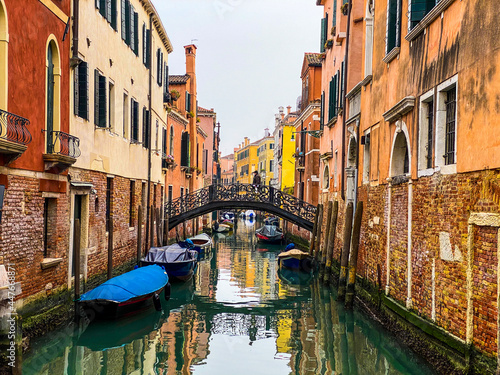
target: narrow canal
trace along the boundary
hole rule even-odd
[[[387,332],[358,312],[346,312],[342,305],[336,302],[334,293],[320,284],[317,279],[278,272],[277,259],[281,246],[259,244],[254,236],[255,224],[240,220],[237,229],[227,235],[217,234],[213,248],[199,264],[195,278],[185,284],[172,284],[172,298],[166,303],[162,297],[163,311],[158,312],[151,308],[148,312],[112,322],[94,322],[81,333],[68,326],[33,342],[23,361],[23,374],[90,374],[240,374],[258,375],[305,374],[434,374],[432,370],[400,344]]]

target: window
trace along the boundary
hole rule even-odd
[[[129,227],[134,227],[134,220],[135,214],[134,210],[135,204],[135,181],[130,181],[129,201]]]
[[[117,10],[116,5],[117,7],[116,1],[118,0],[96,0],[96,7],[99,11],[99,12],[111,25],[114,30],[117,30]]]
[[[185,93],[185,108],[186,112],[190,112],[191,110],[191,95],[187,90]]]
[[[329,169],[328,165],[325,165],[323,175],[323,189],[329,189],[330,186],[330,182]]]
[[[370,132],[366,132],[364,136],[364,141],[363,162],[363,183],[368,183],[370,180],[370,162],[371,158],[370,149]]]
[[[115,95],[114,84],[111,82],[109,82],[108,87],[109,96],[108,107],[108,114],[109,112],[108,119],[108,123],[110,128],[114,128],[115,114]]]
[[[329,112],[328,121],[332,120],[333,118],[337,116],[338,98],[338,71],[337,74],[331,78],[329,86]]]
[[[172,125],[170,128],[170,139],[169,154],[173,156],[174,156],[174,128]]]
[[[409,30],[413,29],[430,11],[440,0],[410,0],[409,3]]]
[[[122,127],[123,125],[122,133],[124,138],[128,138],[129,120],[129,104],[128,95],[124,92],[123,99],[123,122]]]
[[[89,81],[88,64],[82,61],[75,69],[74,74],[74,114],[77,116],[87,120],[89,119]]]
[[[333,0],[332,13],[332,27],[336,27],[337,9],[337,0]],[[333,33],[331,34],[335,35],[335,33]]]
[[[338,167],[338,150],[335,150],[334,165],[334,177],[333,175],[334,181],[334,187],[337,187],[337,183]]]
[[[156,120],[156,125],[155,142],[155,152],[158,152],[159,148],[158,150],[159,131],[159,122],[160,121]]]
[[[138,143],[139,141],[139,111],[138,113],[139,107],[139,103],[132,98],[131,101],[131,142],[134,143]]]
[[[321,21],[321,38],[320,51],[321,53],[325,52],[325,45],[328,38],[328,13],[326,13],[325,18],[324,17]]]
[[[94,98],[94,122],[96,126],[101,127],[106,127],[107,123],[107,118],[106,111],[107,113],[106,99],[106,78],[100,74],[100,73],[96,68],[95,73]]]
[[[273,160],[270,160],[269,165],[269,171],[272,172],[273,172],[274,167],[273,162]]]
[[[151,57],[149,51],[150,51],[151,39],[151,34],[150,30],[148,30],[145,23],[143,25],[143,64],[149,69],[151,65]]]
[[[274,143],[271,143],[270,145],[270,149],[274,149]]]
[[[364,77],[372,75],[372,70],[373,48],[373,33],[374,11],[374,0],[369,0],[367,6],[365,17],[365,54]]]
[[[143,107],[143,120],[142,139],[142,143],[143,147],[148,148],[150,148],[151,141],[150,138],[150,111],[145,108],[147,107]]]
[[[456,133],[457,111],[457,75],[440,84],[437,88],[437,96],[435,112],[435,116],[434,155],[435,167],[439,167],[443,174],[456,173]]]
[[[174,186],[170,185],[168,187],[168,196],[167,198],[169,202],[171,202],[173,198],[173,187]]]
[[[136,12],[134,7],[130,4],[130,0],[121,0],[121,36],[125,43],[133,50],[136,55],[138,55],[138,13]]]
[[[182,132],[181,143],[181,161],[180,165],[184,167],[188,167],[190,166],[190,162],[189,157],[190,157],[189,152],[189,134],[188,132],[184,132],[183,134]]]
[[[53,138],[53,132],[60,130],[60,96],[61,74],[59,52],[55,39],[51,39],[47,44],[46,77],[46,145],[47,153],[51,153],[60,151],[54,149],[56,141]]]
[[[57,225],[57,200],[53,198],[44,198],[44,213],[43,220],[44,218],[43,237],[44,240],[43,245],[43,253],[44,259],[52,255],[52,251],[56,249],[57,239],[57,235],[56,231]]]
[[[164,66],[163,53],[160,48],[158,48],[157,53],[157,84],[161,87],[163,83],[163,68]]]
[[[113,200],[113,178],[109,177],[107,178],[106,193],[106,231],[109,232],[112,230],[111,225],[111,220],[113,205],[112,198]]]
[[[169,68],[166,62],[164,64],[164,72],[163,76],[164,82],[163,88],[164,86],[164,93],[169,93],[169,82],[168,78],[169,72]]]
[[[446,165],[455,164],[455,139],[456,117],[456,92],[455,87],[446,92],[446,122],[445,145],[445,154],[444,156]]]
[[[392,156],[391,161],[391,177],[405,175],[409,172],[409,156],[408,143],[406,135],[404,131],[398,131],[394,134],[395,138],[393,144]],[[404,125],[405,129],[407,127]]]
[[[401,0],[388,0],[387,18],[386,39],[386,54],[388,54],[395,48],[400,46],[401,19]]]
[[[321,95],[320,114],[320,130],[323,130],[324,126],[324,120],[325,102],[325,92],[323,91]],[[292,141],[293,139],[293,133],[292,135]]]

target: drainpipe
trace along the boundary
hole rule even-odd
[[[148,173],[147,196],[146,223],[146,230],[145,241],[146,251],[149,247],[149,240],[150,234],[149,226],[154,224],[150,221],[151,212],[150,214],[151,196],[151,169],[152,165],[151,160],[151,135],[152,131],[151,126],[152,108],[152,80],[151,67],[153,62],[152,57],[152,39],[153,35],[152,31],[153,23],[152,18],[152,14],[150,14],[149,21],[150,43],[149,48],[147,52],[150,57],[150,63],[148,68],[149,78],[149,87],[148,102],[149,110],[148,123],[147,125],[149,128],[147,144],[148,162]]]
[[[348,73],[349,42],[350,36],[350,20],[351,16],[352,0],[348,0],[348,12],[346,38],[345,61],[344,66],[343,99],[342,97],[343,104],[342,137],[342,165],[341,188],[341,197],[345,202],[345,168],[346,148],[345,144],[346,130],[346,114],[347,110],[346,105],[347,81]]]
[[[74,0],[73,19],[73,42],[72,57],[75,59],[79,58],[78,57],[78,50],[79,52],[78,44],[79,22],[79,0]]]

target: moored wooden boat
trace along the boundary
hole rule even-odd
[[[278,255],[278,261],[280,268],[285,268],[287,269],[305,272],[313,272],[316,268],[316,263],[313,257],[306,252],[293,248],[288,245],[286,250]]]
[[[278,243],[283,241],[284,237],[283,233],[280,229],[273,225],[264,225],[264,226],[256,230],[255,233],[256,237],[261,241],[267,243]]]
[[[184,247],[178,244],[174,244],[168,246],[151,248],[146,255],[141,261],[141,266],[146,266],[154,264],[164,267],[168,275],[172,280],[185,281],[189,280],[193,276],[195,268],[197,264],[198,252],[194,250]]]
[[[95,317],[109,319],[114,319],[147,308],[153,302],[157,310],[161,310],[161,303],[159,299],[159,295],[164,288],[166,292],[165,297],[167,300],[170,294],[169,277],[163,268],[156,266],[139,268],[110,279],[102,284],[81,296],[79,300],[79,306],[91,320]]]

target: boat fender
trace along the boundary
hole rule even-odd
[[[171,294],[171,284],[169,283],[167,283],[164,289],[164,297],[167,302],[170,298]]]
[[[153,297],[153,302],[154,306],[157,311],[161,311],[162,309],[160,298],[158,294],[154,293],[152,299]]]
[[[286,246],[285,251],[288,251],[294,248],[295,248],[295,247],[294,243],[290,243],[290,244]]]

